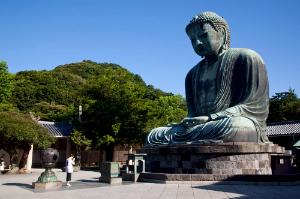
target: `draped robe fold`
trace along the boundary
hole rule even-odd
[[[268,142],[265,130],[268,113],[269,97],[269,91],[267,74],[263,60],[256,52],[248,49],[233,49],[226,50],[223,54],[219,56],[218,61],[216,77],[214,82],[215,98],[208,101],[203,95],[203,89],[205,86],[201,80],[201,70],[206,61],[205,59],[190,70],[186,77],[186,97],[188,112],[188,117],[208,116],[212,119],[207,122],[202,124],[196,124],[187,126],[181,123],[164,127],[159,127],[151,130],[147,138],[146,144],[164,144],[187,143],[212,142],[230,142],[234,141],[241,142]]]

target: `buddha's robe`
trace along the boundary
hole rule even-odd
[[[188,117],[209,116],[210,120],[205,123],[197,123],[186,125],[182,123],[155,128],[149,134],[147,138],[146,144],[165,144],[188,143],[215,142],[268,142],[266,135],[266,121],[268,114],[269,96],[269,92],[267,75],[264,63],[261,57],[254,51],[247,49],[229,49],[220,55],[215,65],[216,69],[212,70],[215,74],[209,74],[215,78],[206,79],[205,68],[209,63],[204,59],[198,64],[190,70],[186,77],[186,98],[188,110]]]

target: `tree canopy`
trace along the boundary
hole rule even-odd
[[[13,88],[13,75],[8,72],[8,67],[5,61],[0,61],[0,111],[14,110],[12,103],[11,105],[10,101]]]
[[[50,71],[22,71],[16,74],[14,80],[15,87],[12,92],[12,101],[17,109],[24,112],[31,112],[42,120],[55,121],[71,120],[83,134],[89,139],[93,140],[93,146],[96,147],[118,143],[142,143],[148,131],[156,126],[181,120],[186,114],[185,103],[183,97],[164,92],[145,83],[139,75],[130,72],[124,68],[116,64],[106,63],[98,63],[87,60],[81,62],[68,64],[59,66]],[[77,108],[80,104],[83,108],[82,123],[78,123],[78,113]]]
[[[291,121],[300,120],[300,100],[293,89],[290,89],[286,92],[276,93],[270,100],[270,111],[269,116],[267,122],[270,123],[276,122]]]
[[[84,83],[84,80],[79,76],[63,72],[49,71],[24,71],[16,74],[15,79],[15,87],[12,94],[12,100],[18,109],[22,111],[31,111],[39,115],[42,119],[54,121],[68,120],[72,117],[74,106],[77,102],[79,94],[79,90],[80,86]]]
[[[82,126],[87,136],[92,137],[97,137],[94,141],[94,146],[108,145],[116,142],[119,143],[142,143],[149,129],[154,127],[155,124],[160,123],[156,120],[162,120],[166,118],[165,122],[170,122],[166,119],[172,119],[174,123],[186,115],[183,98],[180,96],[175,96],[169,93],[165,93],[151,86],[147,86],[140,76],[131,73],[125,69],[114,64],[113,67],[105,67],[99,76],[94,76],[88,80],[82,89],[83,96],[85,96],[82,101],[84,110]],[[170,112],[165,112],[165,114],[152,114],[160,109],[160,113],[163,113],[163,107],[158,102],[164,98],[162,97],[168,97],[171,103],[172,99],[180,103],[177,104],[168,104],[174,109],[176,109],[178,114],[168,118],[164,115],[170,114]]]
[[[16,163],[14,158],[16,157],[16,149],[21,149],[25,151],[29,150],[32,143],[35,147],[44,149],[50,146],[54,142],[54,138],[50,135],[46,129],[39,125],[34,121],[30,118],[29,114],[25,114],[14,112],[0,112],[0,149],[3,149],[9,153],[11,159],[11,163]]]

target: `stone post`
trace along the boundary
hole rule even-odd
[[[119,165],[117,162],[102,162],[100,165],[100,169],[101,177],[99,178],[99,182],[107,183],[112,184],[118,184],[122,183],[122,178],[119,177],[120,172]]]
[[[33,152],[33,144],[31,144],[31,148],[29,152],[27,160],[26,167],[27,172],[30,172],[32,167]]]

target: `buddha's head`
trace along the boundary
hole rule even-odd
[[[230,34],[228,25],[226,21],[220,16],[215,13],[211,12],[204,12],[194,17],[186,27],[186,32],[190,39],[193,47],[196,53],[201,56],[204,57],[212,55],[217,55],[230,47]]]

